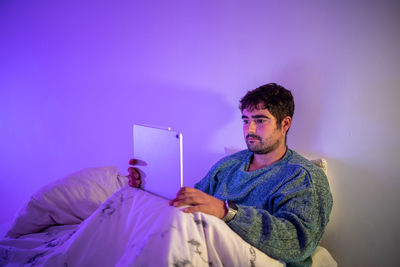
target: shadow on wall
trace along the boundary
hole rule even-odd
[[[294,145],[292,146],[297,150],[307,151],[314,150],[311,152],[319,154],[320,150],[316,145],[315,139],[319,135],[318,131],[320,127],[319,122],[324,100],[323,77],[324,77],[319,68],[313,66],[311,62],[303,63],[299,62],[280,69],[276,76],[277,83],[281,83],[286,88],[292,91],[295,102],[295,112],[292,126],[288,134],[288,143]]]
[[[328,157],[328,176],[334,200],[334,204],[330,221],[323,239],[321,245],[327,248],[340,266],[391,266],[397,259],[398,244],[400,241],[400,235],[397,229],[393,229],[393,225],[400,225],[400,214],[398,211],[398,204],[397,197],[399,188],[399,184],[391,184],[390,179],[385,173],[378,174],[373,171],[358,167],[356,163],[344,162],[334,159]],[[387,203],[383,207],[382,203]]]

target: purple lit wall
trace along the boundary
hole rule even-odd
[[[124,173],[132,153],[132,126],[135,122],[169,126],[184,133],[185,183],[190,186],[203,177],[211,165],[223,155],[225,147],[243,148],[238,100],[248,90],[268,82],[277,82],[292,90],[296,100],[295,122],[288,136],[289,146],[310,157],[325,157],[328,161],[329,177],[335,201],[330,224],[322,244],[328,249],[341,266],[396,266],[400,235],[398,229],[400,222],[399,140],[400,120],[398,115],[400,54],[398,49],[400,41],[400,5],[394,1],[299,1],[120,1],[112,3],[107,1],[63,1],[5,1],[0,4],[0,224],[6,226],[29,195],[47,183],[84,167],[115,165]]]

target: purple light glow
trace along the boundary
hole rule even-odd
[[[306,154],[327,157],[335,204],[324,245],[342,266],[391,266],[396,262],[398,234],[394,234],[400,219],[397,206],[399,186],[397,156],[400,146],[396,133],[400,130],[397,108],[400,56],[398,52],[399,34],[399,3],[387,1],[360,3],[355,1],[335,2],[262,1],[233,3],[229,1],[125,1],[111,4],[105,0],[97,3],[40,1],[31,2],[3,1],[0,5],[0,161],[1,177],[0,182],[1,224],[7,224],[18,209],[35,190],[49,182],[85,167],[115,165],[125,174],[132,151],[132,124],[147,123],[169,126],[184,133],[185,176],[191,185],[202,177],[214,162],[223,155],[224,147],[244,148],[238,100],[245,92],[267,82],[277,82],[292,90],[296,100],[296,112],[288,140],[290,147]],[[366,207],[366,203],[373,203],[373,210]]]

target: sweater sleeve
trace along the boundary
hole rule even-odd
[[[329,216],[332,205],[332,200],[329,187],[324,186],[324,182],[321,183],[313,181],[320,179],[326,179],[325,175],[321,172],[317,172],[317,175],[321,175],[325,177],[316,177],[312,179],[308,171],[301,169],[291,178],[283,183],[268,199],[267,207],[264,209],[257,209],[251,206],[237,205],[239,207],[238,212],[234,219],[227,224],[246,241],[270,256],[288,262],[297,262],[305,260],[313,253],[320,241],[326,226],[329,220]]]

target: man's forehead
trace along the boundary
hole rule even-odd
[[[264,108],[245,108],[242,113],[242,115],[252,116],[257,115],[264,115],[270,117],[272,116],[273,117],[271,113],[270,113],[268,109]]]

